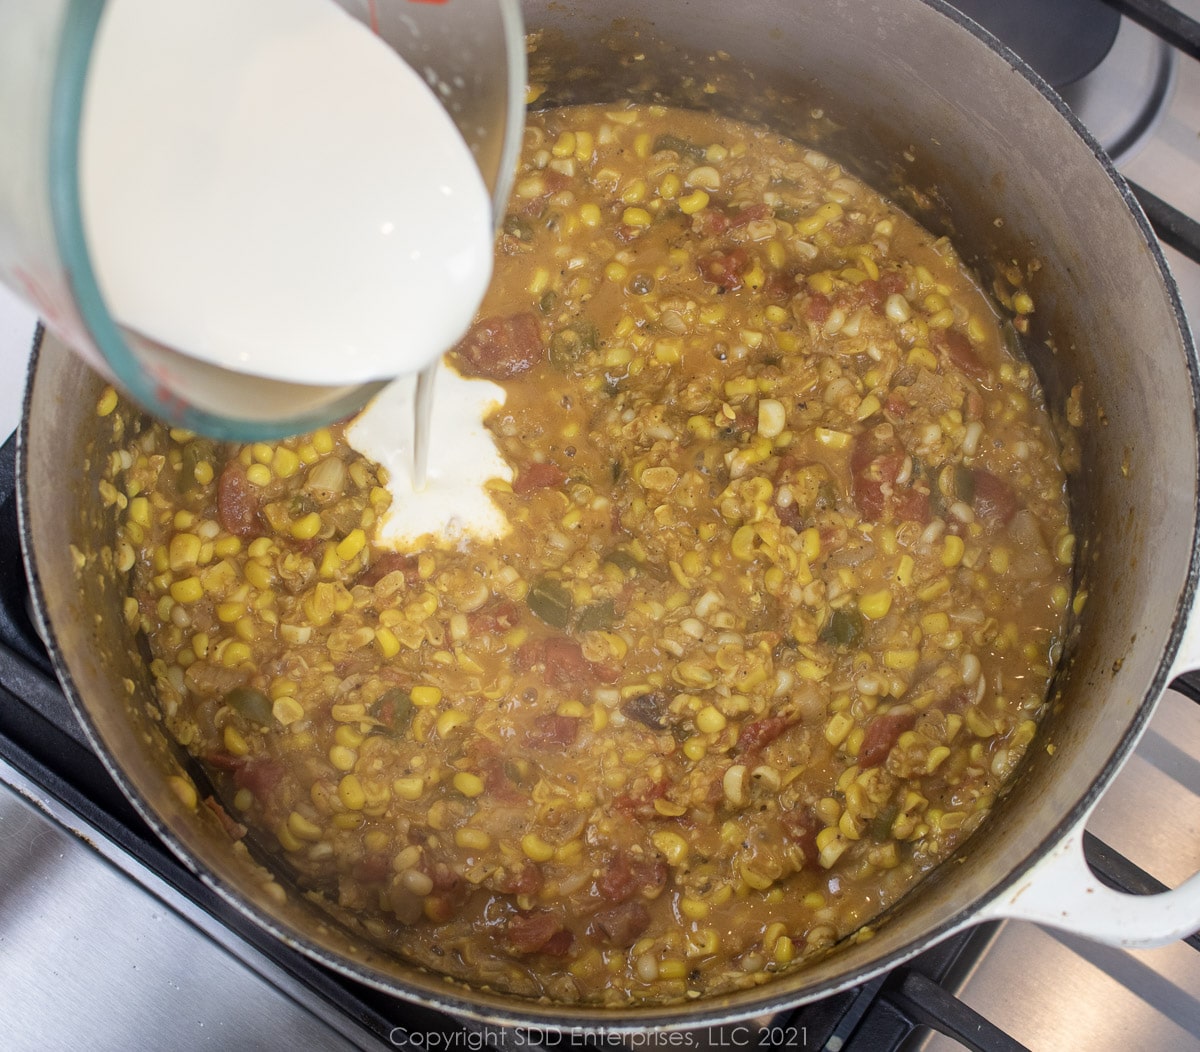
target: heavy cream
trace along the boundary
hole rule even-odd
[[[443,107],[418,75],[366,27],[329,0],[108,0],[88,74],[81,134],[81,190],[85,228],[94,269],[112,315],[132,329],[189,355],[248,374],[315,384],[349,384],[414,372],[450,348],[466,329],[491,277],[493,229],[489,196],[469,149]]]
[[[415,377],[402,377],[384,389],[346,429],[347,440],[357,451],[380,464],[388,472],[392,504],[376,528],[375,543],[405,550],[425,535],[453,543],[463,539],[492,540],[505,535],[511,527],[488,493],[485,485],[494,478],[512,482],[513,472],[499,452],[484,422],[491,412],[505,403],[504,389],[488,380],[464,378],[443,361],[438,368],[430,425],[426,487],[414,490],[412,472]]]

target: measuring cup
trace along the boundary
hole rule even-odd
[[[5,129],[6,147],[0,154],[0,280],[38,311],[46,323],[95,368],[158,417],[171,424],[221,439],[266,440],[306,431],[357,411],[386,381],[340,386],[307,385],[245,375],[187,356],[120,325],[108,311],[92,268],[82,222],[79,180],[80,123],[87,71],[106,0],[0,0],[0,128]],[[430,85],[475,156],[497,216],[503,216],[520,147],[526,78],[524,35],[518,0],[335,0],[345,11],[380,35]]]

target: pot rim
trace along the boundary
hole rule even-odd
[[[964,904],[939,925],[901,947],[845,972],[834,980],[807,990],[790,988],[803,983],[804,968],[761,985],[689,1003],[611,1007],[550,1004],[474,989],[432,974],[426,987],[410,986],[329,950],[282,923],[219,879],[189,849],[126,776],[104,742],[80,694],[51,623],[37,565],[36,544],[31,526],[27,448],[30,441],[32,393],[45,334],[39,325],[27,376],[16,458],[18,523],[24,563],[37,623],[71,708],[105,767],[147,824],[181,861],[228,904],[287,945],[348,978],[405,1001],[482,1023],[560,1031],[578,1029],[605,1035],[631,1034],[666,1028],[726,1025],[800,1006],[837,994],[893,969],[955,933],[980,921],[979,911],[1011,889],[1060,843],[1103,795],[1136,746],[1169,682],[1184,633],[1195,607],[1200,576],[1200,501],[1196,502],[1186,576],[1156,670],[1117,745],[1083,795],[1064,814],[1037,848],[1014,864],[997,884]],[[1021,57],[945,0],[919,0],[988,47],[1031,84],[1087,146],[1136,223],[1158,276],[1179,333],[1190,388],[1195,451],[1200,461],[1200,363],[1181,298],[1157,238],[1141,206],[1101,146],[1055,92]]]

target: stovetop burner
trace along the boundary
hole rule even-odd
[[[1121,14],[1105,0],[951,0],[955,7],[994,34],[1031,65],[1052,86],[1118,165],[1135,155],[1154,130],[1170,102],[1177,71],[1178,53],[1164,40]]]

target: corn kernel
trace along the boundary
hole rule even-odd
[[[347,774],[339,781],[338,792],[338,797],[346,808],[353,811],[361,810],[366,804],[366,794],[358,777],[353,774]]]
[[[715,707],[710,705],[703,708],[695,717],[696,728],[704,734],[715,734],[725,729],[727,722],[726,717]]]
[[[681,212],[686,215],[692,215],[707,207],[710,199],[708,193],[701,189],[697,189],[679,198],[677,202]]]
[[[366,545],[366,534],[361,528],[355,528],[349,532],[343,540],[336,545],[337,554],[342,560],[348,562],[361,552]]]
[[[276,699],[273,704],[272,711],[275,719],[283,726],[288,726],[302,718],[305,713],[301,704],[292,697],[285,695]]]
[[[491,845],[491,836],[484,830],[471,827],[464,827],[456,830],[454,839],[457,846],[466,850],[483,851],[488,849]]]
[[[859,601],[859,610],[863,616],[871,620],[880,620],[890,611],[893,600],[892,593],[887,589],[883,589],[862,596]]]
[[[393,632],[385,626],[381,626],[375,630],[375,641],[384,659],[390,659],[398,655],[401,644]]]
[[[204,597],[204,588],[199,577],[192,576],[172,583],[169,590],[171,598],[182,604],[190,604],[198,601]]]
[[[952,534],[947,534],[944,539],[941,560],[943,566],[949,569],[956,567],[961,563],[965,548],[962,538]]]
[[[589,202],[580,207],[580,220],[586,226],[594,229],[600,225],[602,217],[601,211],[598,205]]]
[[[636,228],[647,228],[652,224],[653,218],[647,210],[639,207],[628,207],[624,209],[622,216],[622,221],[625,225]]]
[[[96,411],[97,415],[101,417],[105,417],[111,414],[116,408],[118,404],[118,396],[116,390],[111,386],[106,386],[102,392],[97,402]]]
[[[330,748],[328,756],[331,764],[338,770],[349,773],[354,767],[358,758],[357,750],[341,745],[335,745]]]
[[[535,834],[530,833],[523,836],[520,843],[522,850],[527,857],[536,862],[546,862],[552,859],[555,853],[554,847]]]
[[[322,522],[320,516],[317,512],[311,512],[292,523],[290,533],[297,540],[309,540],[315,538],[322,528]]]
[[[424,779],[418,776],[406,776],[393,780],[393,791],[397,797],[411,802],[417,800],[423,795],[425,788]]]
[[[430,708],[438,705],[442,699],[443,694],[439,687],[431,685],[422,684],[413,687],[410,692],[410,697],[413,704],[420,708]]]
[[[456,791],[469,798],[475,798],[482,794],[485,788],[483,780],[475,773],[460,771],[455,774],[452,780],[452,785]]]
[[[685,838],[671,830],[659,830],[652,835],[651,839],[654,846],[664,857],[670,865],[678,867],[686,863],[689,852],[688,844]]]

